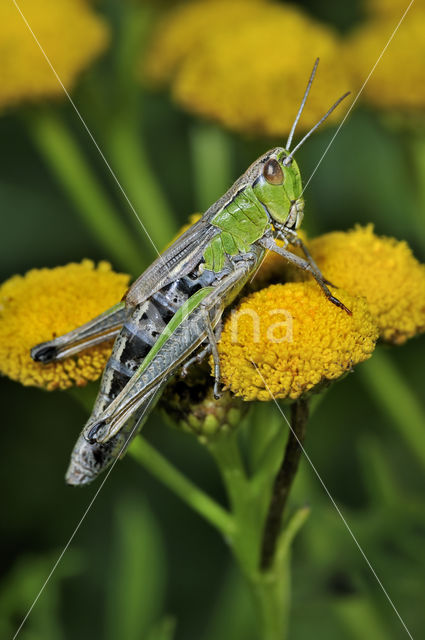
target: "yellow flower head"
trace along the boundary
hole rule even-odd
[[[402,110],[410,112],[423,109],[425,105],[425,9],[413,6],[407,15],[366,85],[362,97],[376,107],[395,111]],[[348,41],[345,50],[345,58],[358,88],[362,85],[386,44],[406,6],[402,6],[397,15],[390,14],[367,21],[355,31]]]
[[[356,364],[369,358],[375,346],[378,331],[364,299],[352,297],[341,290],[337,294],[340,299],[352,312],[352,316],[337,308],[325,298],[316,283],[298,282],[270,286],[243,299],[236,311],[226,320],[219,345],[222,378],[227,387],[235,394],[247,400],[270,400],[272,395],[276,398],[295,399],[308,392],[321,389],[323,385],[342,376]]]
[[[20,0],[18,4],[29,25],[65,86],[69,91],[73,86],[78,75],[106,46],[108,39],[108,30],[105,22],[95,15],[84,0]],[[63,90],[36,43],[31,33],[13,2],[8,0],[0,3],[0,54],[1,66],[0,97],[0,108],[26,101],[63,97]]]
[[[395,344],[402,344],[409,338],[425,330],[425,267],[416,260],[406,242],[401,242],[392,238],[375,236],[372,224],[365,227],[358,227],[348,232],[334,232],[320,236],[309,243],[309,248],[319,267],[327,279],[348,291],[353,295],[364,296],[377,323],[383,340]]]
[[[320,55],[321,66],[301,120],[299,130],[311,128],[328,109],[334,100],[347,90],[349,83],[341,61],[339,40],[332,30],[317,22],[295,7],[263,2],[208,2],[202,1],[185,7],[169,16],[167,24],[159,27],[149,59],[147,71],[150,77],[160,81],[170,81],[176,101],[193,113],[216,121],[233,130],[254,135],[283,136],[288,133],[298,108],[315,58]],[[333,119],[341,117],[341,108],[333,115]]]
[[[24,276],[15,275],[0,286],[0,372],[23,384],[41,387],[49,390],[67,388],[74,385],[83,386],[89,381],[97,379],[101,374],[111,350],[111,344],[95,346],[74,357],[54,363],[44,365],[34,362],[30,357],[30,349],[40,342],[47,341],[67,332],[88,321],[120,300],[128,285],[129,275],[114,273],[108,262],[102,262],[96,267],[92,261],[85,260],[78,264],[71,264],[61,267],[31,270]]]

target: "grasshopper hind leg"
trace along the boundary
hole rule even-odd
[[[81,326],[61,336],[57,337],[50,341],[41,343],[33,347],[30,352],[31,358],[36,362],[46,364],[75,355],[92,346],[108,341],[117,336],[125,320],[126,316],[125,304],[121,302],[106,311],[100,315]]]
[[[57,359],[58,351],[58,347],[55,345],[47,343],[42,343],[32,348],[30,352],[31,357],[34,361],[39,363],[46,364],[54,361]]]

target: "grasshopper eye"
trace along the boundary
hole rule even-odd
[[[266,180],[269,184],[276,185],[282,185],[284,181],[284,174],[282,169],[278,161],[274,159],[270,159],[265,165],[263,171],[263,175]]]

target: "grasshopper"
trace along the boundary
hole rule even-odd
[[[257,159],[222,197],[207,210],[202,217],[149,266],[130,288],[123,301],[74,331],[34,347],[30,352],[34,360],[46,363],[73,355],[88,347],[116,337],[111,356],[106,366],[92,413],[74,448],[66,477],[67,484],[86,485],[123,454],[153,408],[169,378],[180,368],[186,373],[192,363],[212,354],[214,362],[215,394],[219,394],[220,369],[217,345],[219,322],[224,310],[229,306],[256,272],[267,250],[275,252],[299,268],[312,274],[328,300],[346,312],[351,313],[329,290],[330,283],[324,278],[297,233],[303,219],[304,203],[301,176],[294,154],[349,93],[342,95],[328,111],[291,151],[290,149],[294,133],[312,85],[319,59],[316,59],[301,104],[289,134],[286,146],[273,148]],[[300,248],[306,257],[302,258],[287,249],[289,244]],[[276,244],[277,239],[283,241],[283,247]]]

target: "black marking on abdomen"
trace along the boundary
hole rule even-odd
[[[214,272],[206,270],[200,273],[197,267],[193,272],[171,283],[156,293],[148,300],[133,308],[114,344],[114,348],[103,375],[99,392],[91,419],[99,415],[106,407],[120,392],[140,365],[164,328],[184,302],[198,290],[213,283],[217,276]]]

